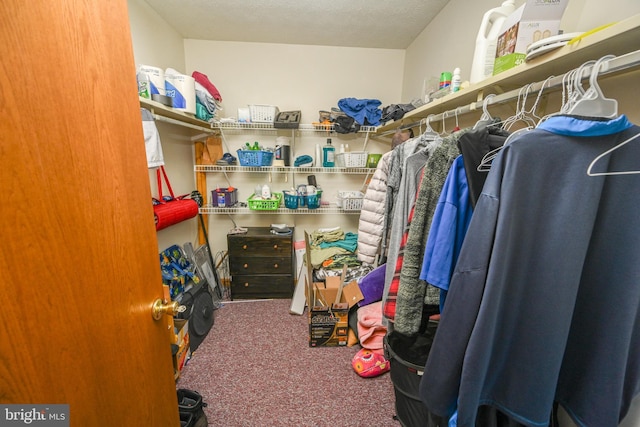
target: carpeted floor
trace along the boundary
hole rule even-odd
[[[205,410],[210,426],[234,427],[307,426],[399,427],[399,422],[394,420],[394,393],[389,372],[375,378],[361,378],[352,370],[351,359],[361,347],[310,348],[308,344],[308,327],[306,310],[303,316],[289,314],[290,300],[266,300],[245,302],[227,302],[215,312],[215,322],[213,328],[183,370],[176,387],[197,390],[208,405]]]

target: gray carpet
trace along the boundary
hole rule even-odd
[[[213,328],[183,370],[176,387],[197,390],[208,405],[205,410],[210,426],[239,427],[266,426],[312,426],[397,427],[401,425],[393,419],[395,398],[389,372],[378,377],[365,379],[358,376],[351,366],[351,359],[361,347],[313,348],[308,347],[308,332],[307,313],[301,316],[288,314],[291,300],[267,300],[248,302],[227,302],[215,312],[215,322]]]

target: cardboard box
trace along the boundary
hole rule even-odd
[[[175,345],[181,346],[188,334],[188,320],[184,319],[173,319],[174,327],[174,331],[172,340],[172,344],[177,344]]]
[[[503,23],[497,42],[496,57],[494,64],[493,76],[525,62],[526,50],[529,45],[542,39],[557,35],[560,29],[560,22],[569,0],[528,0],[524,4],[514,11]]]
[[[348,341],[348,319],[349,309],[363,298],[356,281],[347,284],[343,284],[344,271],[342,277],[328,277],[324,283],[312,283],[313,274],[310,257],[309,237],[305,231],[306,250],[305,255],[307,268],[306,287],[307,304],[309,313],[309,347],[327,347],[346,346]]]
[[[190,356],[190,347],[189,343],[190,339],[188,334],[186,334],[181,345],[178,348],[177,352],[173,356],[174,377],[177,379],[180,375],[181,372],[184,367]]]

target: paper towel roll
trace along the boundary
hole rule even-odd
[[[165,95],[165,73],[161,68],[150,66],[144,65],[140,65],[139,72],[147,75],[149,80],[150,84],[151,95],[156,94]]]
[[[195,115],[196,111],[195,79],[190,76],[182,74],[171,68],[167,68],[165,71],[165,85],[166,95],[173,99],[173,108],[179,110],[187,112]]]

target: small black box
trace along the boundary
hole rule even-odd
[[[280,128],[295,129],[299,128],[301,113],[301,111],[287,111],[279,112],[276,117],[274,121],[274,128]]]

